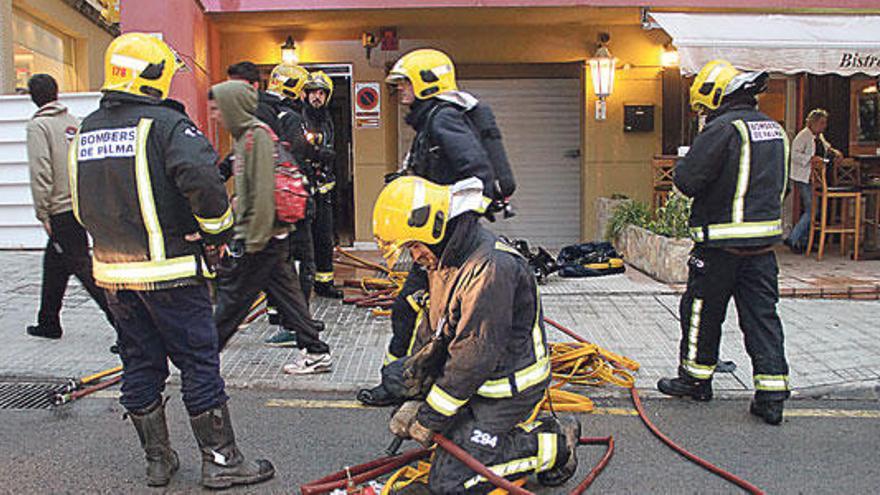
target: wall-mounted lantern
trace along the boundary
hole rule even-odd
[[[296,65],[298,62],[298,55],[296,49],[296,45],[292,37],[288,36],[285,42],[281,47],[282,63],[289,65]]]
[[[598,99],[596,103],[596,111],[595,116],[596,120],[605,120],[607,115],[606,102],[606,98],[612,94],[615,74],[615,67],[617,59],[612,56],[606,45],[610,38],[609,33],[600,33],[598,47],[593,57],[588,60],[591,71],[591,79],[594,93]]]

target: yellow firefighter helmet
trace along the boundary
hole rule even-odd
[[[163,41],[157,37],[141,33],[133,32],[121,35],[113,40],[108,47],[105,54],[105,80],[101,91],[119,91],[136,95],[167,98],[174,73],[184,65],[175,52]]]
[[[413,242],[420,242],[427,245],[434,245],[443,240],[446,234],[448,221],[468,211],[480,213],[485,211],[486,202],[483,196],[483,185],[479,179],[472,177],[448,186],[442,186],[417,176],[404,176],[389,183],[380,193],[375,204],[373,214],[373,231],[383,255],[391,268],[406,244]]]
[[[325,105],[328,104],[332,96],[334,90],[334,86],[331,78],[327,74],[322,71],[316,71],[309,74],[304,84],[303,91],[306,92],[310,90],[323,89],[327,94]]]
[[[450,57],[441,51],[434,49],[417,49],[402,56],[394,65],[386,78],[386,84],[396,84],[404,79],[408,79],[413,86],[415,97],[424,100],[451,91],[457,90],[454,65]]]
[[[287,64],[278,64],[271,72],[268,83],[268,91],[291,98],[298,99],[301,97],[303,88],[309,75],[305,69],[297,65]]]
[[[693,111],[702,112],[716,110],[722,103],[725,97],[738,91],[742,90],[754,95],[763,92],[766,88],[766,82],[769,75],[765,72],[741,72],[726,60],[717,59],[709,62],[698,73],[690,89],[690,104]]]

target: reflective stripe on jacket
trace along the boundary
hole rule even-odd
[[[214,167],[217,156],[207,139],[185,115],[160,105],[157,100],[109,91],[102,100],[100,108],[85,118],[70,149],[69,172],[74,214],[94,239],[94,276],[99,286],[112,289],[151,290],[201,283],[202,277],[211,276],[203,264],[200,245],[183,239],[187,234],[198,233],[209,243],[223,243],[231,232],[233,219],[225,189]]]
[[[783,127],[747,103],[721,108],[695,140],[687,155],[677,163],[674,179],[676,187],[686,195],[694,198],[689,223],[691,236],[694,241],[709,246],[723,247],[768,245],[780,241],[782,233],[782,202],[788,181],[789,143]]]

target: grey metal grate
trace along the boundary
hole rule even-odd
[[[55,394],[65,390],[65,385],[57,383],[20,380],[22,381],[0,381],[0,410],[5,409],[33,410],[34,409],[49,409],[53,407],[52,399]]]

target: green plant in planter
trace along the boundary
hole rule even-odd
[[[610,241],[616,239],[622,232],[627,225],[634,225],[645,228],[651,221],[651,212],[649,207],[645,204],[639,201],[631,200],[620,204],[615,208],[613,213],[604,233],[605,239]]]
[[[690,213],[691,199],[673,191],[669,196],[664,206],[657,209],[654,219],[649,222],[646,227],[648,230],[660,235],[673,238],[685,238],[689,236],[688,221]]]

